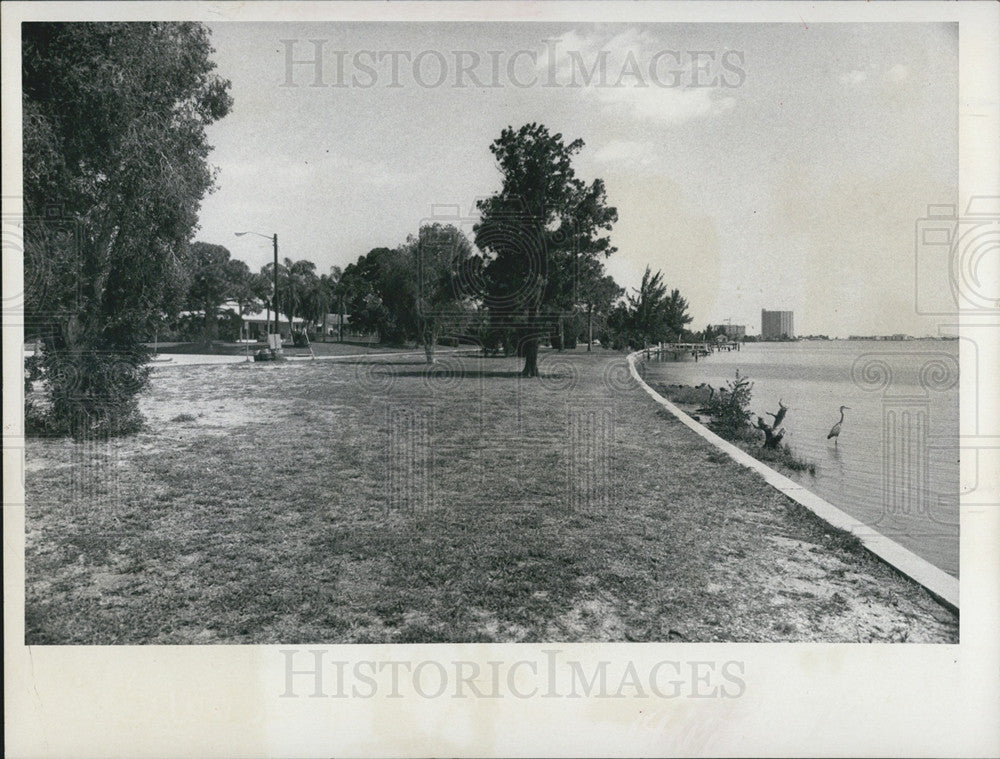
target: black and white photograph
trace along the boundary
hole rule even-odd
[[[118,3],[103,14],[83,3],[5,3],[3,254],[5,633],[11,756],[640,755],[991,755],[1000,750],[998,656],[1000,421],[996,410],[1000,309],[1000,189],[997,185],[997,5],[990,3],[852,4],[362,3]]]

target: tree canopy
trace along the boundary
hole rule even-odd
[[[195,228],[200,201],[213,185],[205,127],[226,115],[230,107],[229,83],[214,74],[208,30],[198,23],[26,23],[22,25],[25,246],[25,316],[28,329],[45,336],[44,364],[50,403],[44,424],[48,430],[120,432],[135,428],[139,416],[133,398],[146,381],[142,367],[147,355],[140,341],[141,331],[177,298],[177,282],[183,279],[183,252]]]
[[[673,340],[682,336],[692,319],[687,313],[688,304],[677,289],[668,290],[661,271],[655,273],[647,266],[639,288],[626,296],[626,301],[617,307],[612,317],[613,326],[629,344],[636,348],[663,341]]]
[[[561,134],[551,134],[543,124],[529,123],[518,129],[506,127],[490,147],[502,176],[501,190],[476,203],[482,217],[474,229],[476,246],[488,256],[484,266],[484,300],[495,325],[518,331],[525,357],[524,376],[537,376],[538,337],[549,331],[560,315],[571,314],[579,301],[578,276],[582,261],[610,256],[616,250],[606,234],[617,220],[617,209],[608,206],[604,184],[599,178],[588,185],[576,176],[571,161],[585,145],[580,139],[565,143]]]
[[[400,342],[414,338],[424,346],[428,362],[433,362],[435,342],[447,331],[459,332],[466,326],[472,306],[471,299],[462,285],[463,276],[474,257],[471,243],[455,226],[436,223],[422,226],[416,236],[410,235],[403,244],[393,249],[376,248],[346,267],[337,282],[337,296],[345,301],[355,328],[378,332],[384,342]]]

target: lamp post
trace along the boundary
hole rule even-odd
[[[274,277],[274,285],[272,303],[274,314],[274,334],[280,335],[278,315],[278,237],[276,233],[270,236],[257,232],[249,231],[235,232],[235,236],[242,236],[250,234],[273,240],[274,267],[273,271]]]

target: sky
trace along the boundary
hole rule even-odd
[[[477,199],[499,190],[501,178],[488,147],[504,127],[540,121],[554,133],[586,143],[573,165],[585,181],[601,177],[620,218],[610,235],[618,250],[605,265],[621,286],[636,287],[648,265],[688,299],[694,328],[729,320],[759,334],[761,309],[794,311],[796,333],[838,335],[888,333],[937,334],[937,323],[915,310],[915,226],[931,204],[956,204],[958,181],[958,38],[955,24],[658,24],[438,23],[210,24],[219,74],[232,82],[233,110],[208,130],[218,189],[203,201],[197,239],[223,245],[255,270],[272,258],[270,242],[234,232],[278,233],[281,257],[312,259],[321,272],[354,261],[374,247],[398,245],[427,222],[453,223],[471,233]]]

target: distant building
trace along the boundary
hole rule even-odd
[[[247,338],[261,341],[266,340],[266,335],[273,331],[274,315],[268,308],[263,311],[255,314],[243,314],[243,328]],[[289,322],[289,317],[282,313],[278,313],[278,332],[286,339],[292,338]],[[308,326],[307,321],[300,317],[294,317],[291,322],[296,331],[305,330]]]
[[[761,315],[761,340],[769,340],[790,339],[795,337],[794,328],[793,311],[774,311],[762,310]]]
[[[718,325],[709,325],[709,329],[717,331],[722,330],[726,338],[733,340],[741,340],[745,339],[746,333],[746,325],[724,324],[720,324]]]

